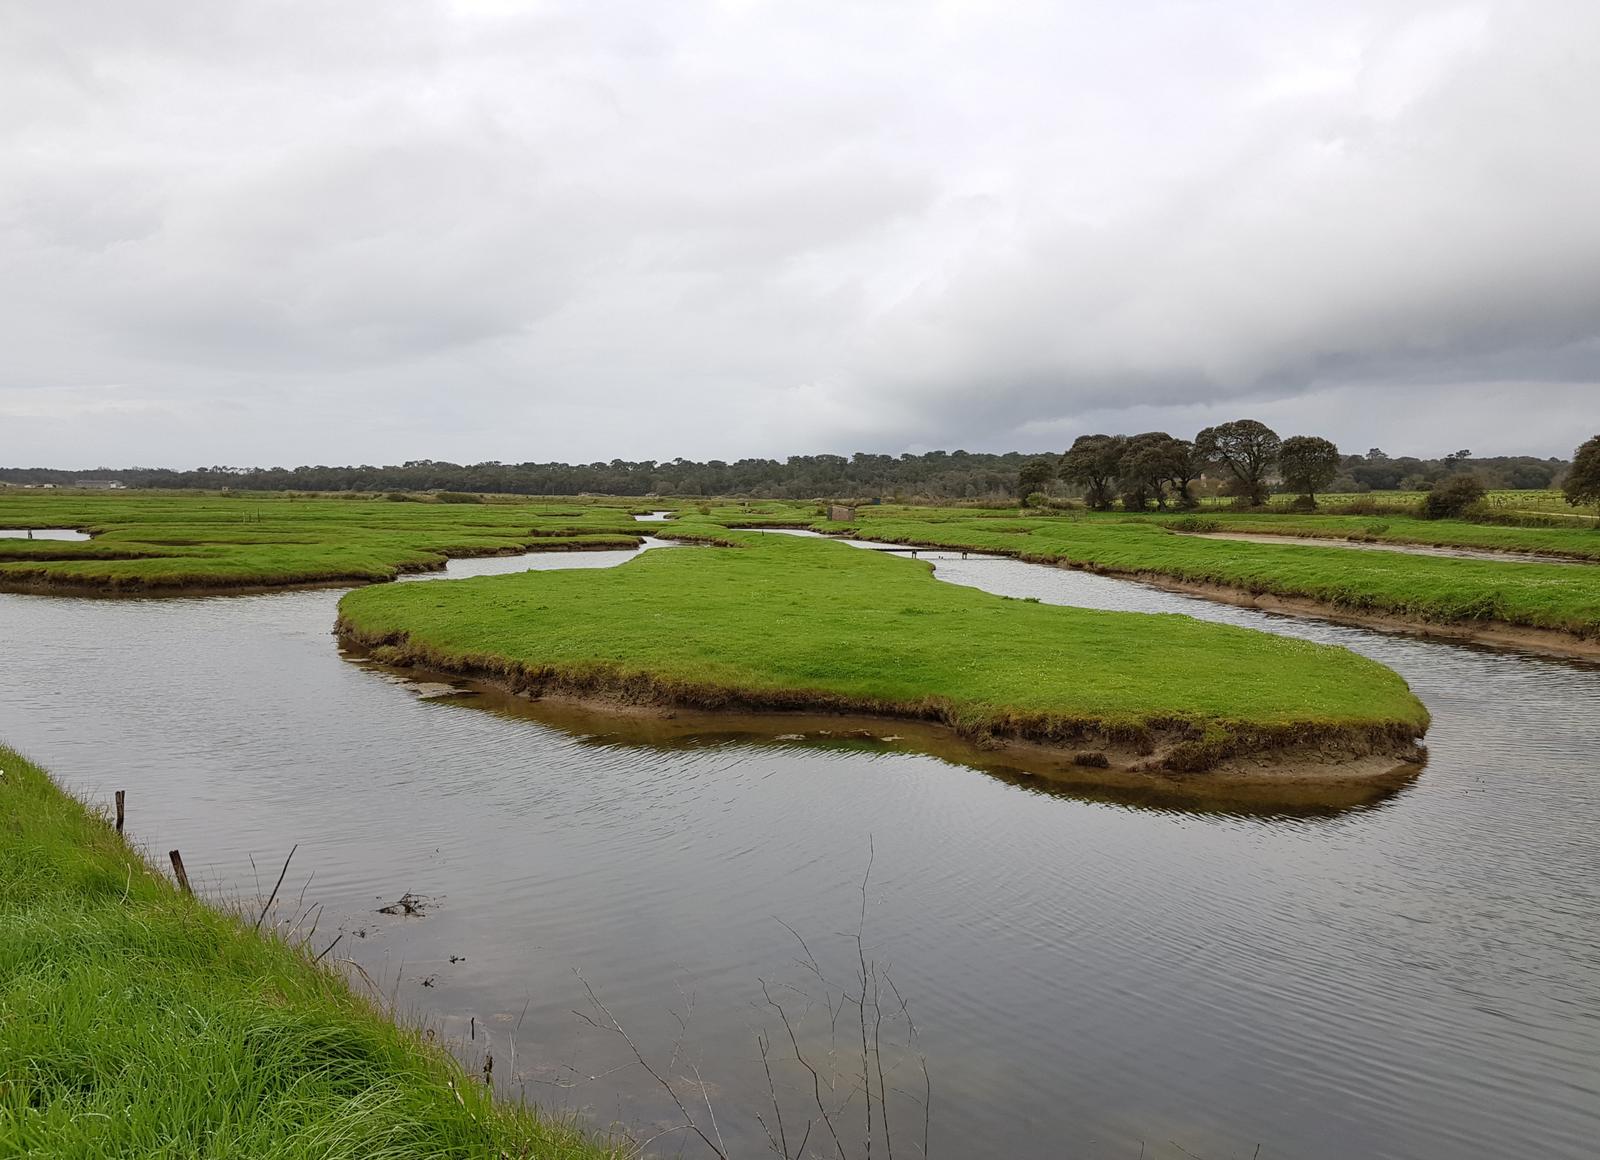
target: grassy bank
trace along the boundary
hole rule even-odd
[[[1229,506],[1206,506],[1193,512],[1166,511],[1089,513],[1081,510],[1042,513],[1010,507],[985,509],[888,504],[858,506],[852,526],[869,531],[892,523],[945,524],[996,520],[1042,528],[1067,519],[1090,525],[1118,525],[1147,520],[1174,529],[1212,528],[1218,531],[1483,550],[1559,557],[1600,563],[1600,530],[1580,521],[1542,527],[1517,527],[1463,520],[1426,520],[1415,515],[1415,502],[1367,514],[1346,514],[1331,510],[1309,513],[1294,512],[1284,503],[1264,509],[1242,511]],[[819,504],[769,500],[744,507],[725,506],[712,509],[711,518],[750,526],[798,526],[830,529]],[[697,510],[690,508],[685,515],[695,519]]]
[[[398,502],[360,498],[133,494],[120,495],[19,493],[0,494],[0,528],[70,527],[93,533],[89,541],[0,539],[0,588],[104,592],[159,592],[192,589],[256,588],[330,582],[391,581],[397,574],[440,568],[449,557],[511,554],[545,548],[572,550],[635,547],[640,530],[626,508],[577,501],[484,503]]]
[[[1568,504],[1560,489],[1495,489],[1487,492],[1482,505],[1485,515],[1491,519],[1531,516],[1546,518],[1555,523],[1567,523],[1578,529],[1595,526],[1596,520],[1593,511],[1585,511]],[[1322,508],[1336,511],[1358,506],[1372,514],[1412,516],[1428,493],[1421,491],[1370,491],[1358,493],[1320,493],[1317,498]],[[1267,507],[1270,512],[1292,512],[1298,497],[1292,493],[1281,493],[1270,497]],[[1215,510],[1230,510],[1235,502],[1232,497],[1214,496],[1205,498],[1202,503],[1208,514]]]
[[[397,1025],[352,992],[343,979],[287,945],[186,896],[153,873],[111,828],[53,785],[39,768],[0,747],[0,1082],[0,1155],[117,1158],[238,1156],[312,1160],[495,1156],[590,1160],[617,1155],[566,1126],[496,1102],[444,1052]]]
[[[1558,556],[1578,561],[1600,563],[1600,532],[1584,526],[1545,528],[1517,527],[1452,520],[1426,520],[1407,515],[1378,517],[1331,514],[1261,513],[1237,512],[1221,509],[1190,515],[1154,516],[1148,517],[1174,529],[1215,527],[1217,531],[1275,535],[1290,537],[1344,539],[1364,543],[1475,549],[1508,553]]]
[[[754,518],[774,525],[805,526],[890,542],[992,552],[1031,561],[1084,567],[1119,575],[1170,581],[1257,597],[1280,597],[1350,614],[1380,616],[1417,627],[1511,628],[1546,634],[1541,646],[1582,653],[1600,639],[1600,569],[1556,563],[1444,558],[1310,545],[1236,542],[1180,534],[1180,530],[1271,531],[1283,534],[1340,538],[1371,530],[1372,520],[1353,517],[1283,515],[1170,517],[1119,513],[1048,515],[884,505],[858,508],[854,522],[839,525],[818,518],[816,505],[771,505]],[[1500,528],[1447,521],[1395,520],[1380,533],[1397,541],[1516,551],[1551,551],[1578,558],[1600,544],[1593,530]],[[731,523],[745,522],[745,514],[728,508],[711,517]]]
[[[1176,534],[1144,520],[1056,519],[1052,520],[921,522],[888,520],[863,522],[862,534],[897,542],[922,543],[999,552],[1029,560],[1085,566],[1121,575],[1152,575],[1200,585],[1215,585],[1252,594],[1308,599],[1336,610],[1388,614],[1420,625],[1501,624],[1563,633],[1585,640],[1600,636],[1600,571],[1568,565],[1455,559],[1288,544],[1280,545],[1207,540]]]
[[[1128,745],[1152,767],[1200,770],[1231,756],[1308,744],[1402,753],[1426,726],[1426,712],[1396,673],[1347,651],[1182,617],[1089,611],[1013,600],[937,581],[924,563],[813,540],[724,531],[736,547],[649,553],[615,570],[596,573],[542,572],[351,592],[341,602],[340,628],[346,639],[377,649],[380,659],[485,677],[525,690],[719,709],[839,709],[936,720],[964,733],[1066,746]]]

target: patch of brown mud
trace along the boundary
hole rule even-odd
[[[1365,737],[1341,736],[1284,744],[1224,758],[1203,771],[1178,772],[1162,764],[1189,740],[1177,730],[1133,740],[1085,736],[1066,746],[1014,738],[968,736],[935,721],[864,712],[738,708],[701,709],[592,690],[541,689],[517,691],[515,681],[418,664],[396,663],[388,650],[378,649],[384,660],[347,634],[340,637],[345,657],[391,678],[421,684],[436,701],[442,684],[477,707],[532,720],[599,745],[686,747],[725,742],[858,748],[929,755],[1038,792],[1145,807],[1210,812],[1326,814],[1376,804],[1408,786],[1423,769],[1427,751],[1413,742],[1375,745]]]

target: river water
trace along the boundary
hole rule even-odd
[[[270,885],[292,844],[287,913],[321,904],[314,943],[357,960],[401,1010],[425,1020],[476,1066],[487,1049],[507,1090],[649,1136],[679,1115],[620,1041],[572,1014],[598,1015],[584,981],[699,1113],[709,1099],[732,1155],[768,1154],[756,1112],[771,1112],[756,1035],[788,1042],[759,982],[790,1012],[803,1050],[830,1076],[860,1067],[853,1008],[836,1040],[828,1009],[865,959],[870,978],[891,977],[916,1025],[914,1051],[895,1004],[881,1036],[898,1154],[913,1157],[922,1141],[923,1052],[932,1092],[927,1134],[935,1157],[1117,1157],[1408,1158],[1593,1157],[1600,1134],[1600,668],[1258,613],[1082,573],[926,551],[944,580],[1055,603],[1181,613],[1350,646],[1400,670],[1433,712],[1430,764],[1417,780],[1376,804],[1344,811],[1261,813],[1156,809],[986,773],[889,743],[839,736],[822,743],[683,734],[517,705],[496,696],[446,696],[341,655],[331,635],[338,590],[148,601],[0,595],[0,735],[94,802],[128,790],[130,833],[158,855],[175,846],[208,889],[249,900]],[[452,561],[451,576],[509,569],[616,566],[633,552]],[[811,1089],[780,1058],[775,1082],[790,1132],[799,1135]],[[417,918],[373,913],[408,891],[425,901]],[[705,1155],[675,1132],[655,1144],[663,1154]],[[803,965],[799,934],[830,984]]]
[[[22,529],[10,528],[0,528],[0,539],[10,538],[61,541],[86,541],[91,538],[88,534],[77,530],[64,528]]]

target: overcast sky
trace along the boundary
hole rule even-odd
[[[1600,427],[1600,4],[1592,0],[1060,0],[552,3],[411,0],[7,0],[0,12],[0,464],[86,466],[715,457],[854,451],[1060,449],[1084,431],[1193,430],[1245,414],[1358,451],[1565,454]]]

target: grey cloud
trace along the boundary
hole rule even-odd
[[[37,3],[0,15],[0,338],[0,416],[34,461],[264,461],[780,454],[824,449],[1062,445],[1085,424],[1144,429],[1255,408],[1290,427],[1332,422],[1351,441],[1377,442],[1387,416],[1455,399],[1454,435],[1484,449],[1563,451],[1600,418],[1600,154],[1587,146],[1592,110],[1600,107],[1600,12],[1580,0],[1312,3],[1279,10],[1145,0],[1111,11],[1101,4],[797,6],[682,2],[625,9],[567,4]],[[1554,410],[1549,421],[1526,421],[1530,399]]]

